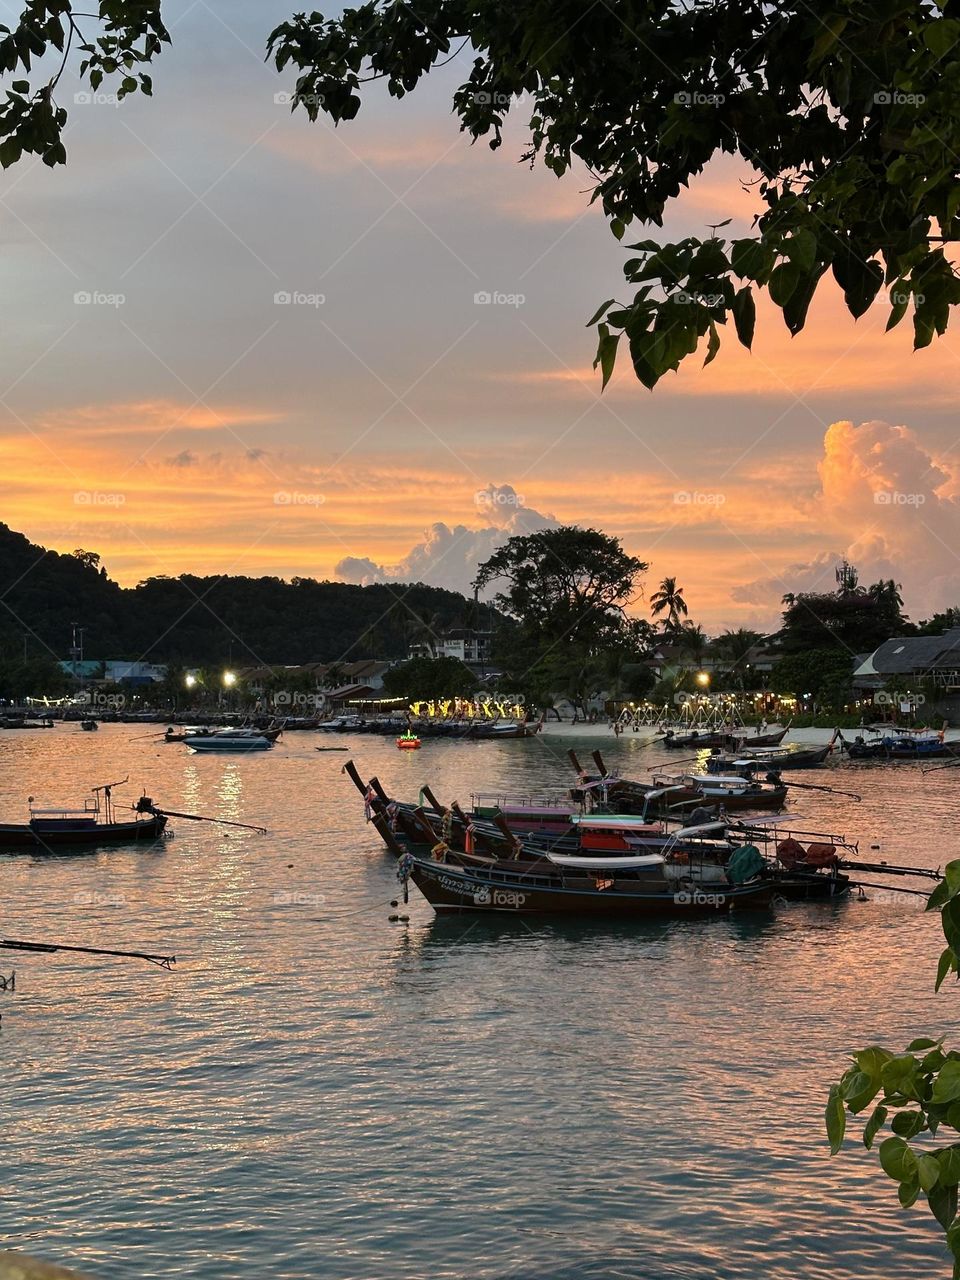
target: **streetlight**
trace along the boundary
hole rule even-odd
[[[223,689],[229,690],[235,685],[237,677],[234,672],[228,670],[223,672],[222,681],[222,686],[218,696],[218,704],[222,706],[223,702]]]
[[[187,674],[185,677],[185,686],[189,689],[193,689],[198,682],[196,676],[192,674]]]
[[[696,676],[696,683],[703,688],[708,688],[710,684],[710,674],[705,671],[699,671]]]

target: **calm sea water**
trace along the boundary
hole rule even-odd
[[[838,1280],[949,1274],[937,1229],[926,1209],[899,1210],[893,1185],[857,1144],[831,1161],[822,1136],[823,1097],[851,1048],[875,1041],[899,1048],[920,1031],[956,1033],[956,989],[932,995],[939,923],[907,900],[790,906],[771,917],[629,927],[436,918],[414,889],[407,925],[388,922],[396,875],[340,766],[348,756],[314,750],[335,740],[294,733],[260,757],[198,756],[150,737],[151,727],[105,726],[96,735],[65,725],[48,732],[0,732],[0,818],[21,821],[28,795],[59,804],[128,774],[131,801],[143,787],[163,806],[269,826],[268,836],[174,819],[174,836],[153,847],[52,858],[0,856],[4,935],[177,953],[173,974],[136,962],[0,953],[0,972],[17,971],[17,993],[0,994],[0,1236],[4,1245],[70,1263],[104,1280],[192,1277],[204,1280],[378,1280],[627,1277],[643,1280]],[[808,792],[793,806],[809,820],[880,846],[888,859],[938,865],[954,856],[957,774],[866,765],[801,775],[861,791],[861,805]],[[568,742],[430,743],[411,756],[376,738],[346,738],[364,776],[377,773],[388,789],[413,796],[425,780],[442,797],[467,801],[472,790],[569,783]],[[606,758],[639,775],[666,754],[633,738],[602,744]]]

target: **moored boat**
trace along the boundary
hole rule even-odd
[[[85,801],[82,807],[41,808],[34,806],[32,796],[29,801],[29,821],[24,824],[0,823],[0,850],[20,850],[29,848],[49,850],[72,846],[94,846],[102,844],[153,841],[162,835],[168,820],[166,814],[154,809],[149,797],[142,797],[133,810],[136,817],[118,821],[111,797],[112,786],[94,788],[94,800]]]
[[[769,910],[776,890],[768,883],[710,886],[709,891],[694,883],[669,882],[662,872],[662,860],[645,861],[629,868],[547,866],[537,871],[514,870],[507,864],[467,867],[407,853],[400,863],[401,875],[409,877],[437,912],[472,912],[645,919],[656,918],[689,918],[725,914],[735,909]]]
[[[252,752],[272,749],[275,741],[271,736],[256,730],[238,729],[236,730],[221,730],[210,734],[184,735],[183,742],[188,748],[196,752]]]

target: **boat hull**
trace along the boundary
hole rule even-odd
[[[35,822],[28,824],[0,824],[0,850],[44,849],[85,846],[90,847],[106,844],[143,842],[156,840],[162,834],[167,822],[166,815],[159,814],[131,822],[90,824],[65,822]]]
[[[524,914],[643,919],[656,918],[689,918],[720,915],[739,909],[770,909],[776,889],[770,884],[741,887],[718,886],[707,891],[698,886],[657,889],[652,879],[648,889],[639,881],[635,889],[622,887],[629,882],[608,877],[609,888],[600,889],[587,877],[555,877],[518,874],[496,868],[476,871],[415,858],[409,874],[420,891],[436,911],[445,913]]]

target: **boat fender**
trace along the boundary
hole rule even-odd
[[[373,815],[373,804],[377,797],[375,789],[370,785],[367,789],[364,795],[364,813],[366,822],[371,822]]]

